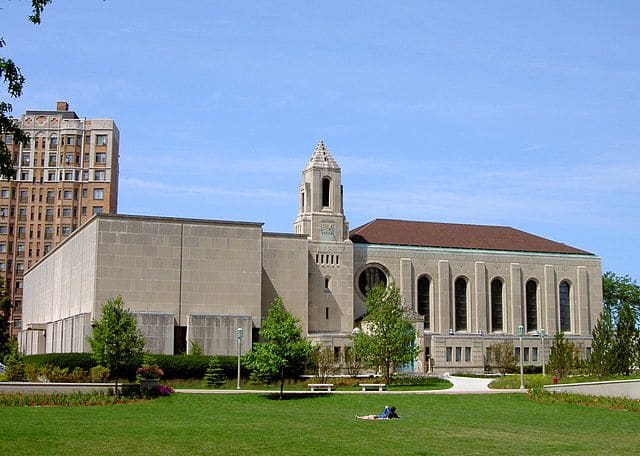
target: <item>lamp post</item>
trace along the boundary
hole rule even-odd
[[[519,325],[518,328],[518,334],[520,342],[520,389],[524,389],[524,380],[523,359],[523,341],[524,329],[523,325]]]
[[[541,350],[542,370],[542,375],[545,376],[545,348],[544,341],[545,331],[544,329],[540,329],[539,333],[541,338]]]
[[[243,337],[243,328],[237,328],[236,330],[237,348],[237,389],[240,389],[241,365],[241,341]]]

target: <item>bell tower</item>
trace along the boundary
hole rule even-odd
[[[298,214],[294,223],[294,232],[298,234],[306,234],[312,241],[341,242],[348,238],[348,223],[344,215],[343,202],[343,191],[341,181],[341,169],[321,139],[313,153],[308,163],[302,172],[302,180],[299,192],[299,207]]]

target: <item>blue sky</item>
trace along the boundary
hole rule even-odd
[[[251,2],[135,0],[56,0],[46,9],[40,27],[28,23],[28,0],[0,0],[0,27],[7,44],[2,53],[16,60],[27,79],[23,96],[13,104],[16,116],[28,109],[53,109],[57,100],[67,100],[79,116],[114,118],[121,132],[120,213],[266,222],[266,231],[292,232],[301,172],[319,139],[324,140],[343,170],[346,213],[352,228],[377,217],[510,226],[596,253],[603,259],[603,269],[640,279],[640,35],[638,2],[552,1],[519,2],[473,1],[336,2],[276,1]]]

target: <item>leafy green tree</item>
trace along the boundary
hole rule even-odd
[[[591,356],[588,363],[591,373],[599,377],[605,377],[612,374],[614,370],[613,354],[612,353],[615,339],[615,335],[611,307],[605,306],[602,311],[597,322],[592,331],[592,341]]]
[[[253,375],[265,380],[280,378],[280,399],[283,395],[285,376],[293,374],[306,362],[312,352],[312,344],[301,336],[301,330],[298,325],[299,320],[286,310],[280,297],[277,297],[271,307],[260,331],[263,342],[254,344],[253,350],[244,357],[244,363],[253,371]]]
[[[514,344],[510,341],[501,341],[490,346],[489,351],[490,357],[488,361],[489,366],[498,371],[503,376],[516,370],[516,365],[518,361],[515,355]]]
[[[118,389],[117,374],[121,368],[134,362],[142,353],[145,341],[141,331],[137,328],[135,319],[123,303],[122,298],[120,296],[108,300],[101,309],[102,317],[92,323],[93,335],[88,337],[92,352],[92,356],[98,364],[109,369],[116,382],[116,395]]]
[[[638,330],[636,324],[636,319],[630,301],[624,300],[621,305],[618,316],[615,333],[615,339],[612,348],[613,372],[624,375],[630,375],[637,357]]]
[[[6,101],[0,101],[0,177],[9,179],[15,177],[15,171],[12,154],[4,139],[10,134],[14,143],[26,143],[27,137],[10,116],[12,109],[12,104]],[[25,79],[19,68],[10,58],[0,57],[0,77],[6,85],[6,90],[10,98],[17,98],[21,96]],[[32,0],[32,13],[29,17],[30,21],[35,24],[40,24],[41,18],[41,14],[47,4],[51,3],[52,0]],[[0,38],[0,48],[4,48],[6,45],[4,38]]]
[[[558,332],[554,337],[549,358],[548,366],[554,374],[561,378],[572,372],[580,363],[579,350],[575,343],[566,339],[563,332]]]
[[[223,386],[226,380],[226,376],[224,370],[220,361],[217,357],[211,357],[206,372],[204,376],[204,380],[207,386],[212,386],[216,388],[219,388]]]
[[[366,302],[366,312],[363,325],[364,330],[352,336],[353,344],[355,352],[362,355],[363,359],[370,365],[382,370],[386,384],[391,384],[391,374],[395,368],[413,361],[416,357],[419,351],[415,343],[415,329],[406,314],[406,310],[402,305],[402,299],[399,289],[393,284],[388,287],[378,285],[368,291]]]
[[[611,309],[614,320],[616,320],[621,309],[623,303],[629,303],[637,322],[640,316],[640,286],[629,276],[619,276],[612,272],[606,272],[603,276],[603,306]]]
[[[10,349],[10,343],[9,320],[13,306],[8,292],[2,281],[0,279],[0,360],[2,356],[8,353]]]

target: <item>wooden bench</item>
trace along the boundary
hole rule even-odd
[[[328,383],[324,384],[308,384],[308,386],[311,392],[313,392],[317,390],[326,390],[330,393],[334,387],[334,384]]]
[[[382,383],[362,383],[358,385],[360,387],[362,392],[364,392],[369,389],[377,389],[378,391],[382,391],[386,389],[386,384]]]

